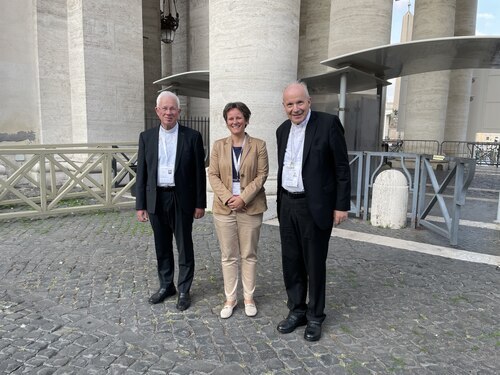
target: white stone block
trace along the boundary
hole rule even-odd
[[[408,197],[408,184],[405,175],[399,171],[392,169],[381,172],[378,176],[373,184],[372,194],[371,217],[371,225],[395,229],[403,228],[406,226]]]

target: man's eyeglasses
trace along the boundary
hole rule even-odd
[[[176,107],[156,107],[160,110],[164,112],[174,112],[178,111],[178,108]]]

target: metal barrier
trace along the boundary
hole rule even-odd
[[[412,227],[423,226],[449,239],[451,245],[456,245],[458,241],[458,231],[461,207],[465,204],[466,192],[474,176],[476,163],[474,159],[458,158],[447,158],[438,161],[454,165],[443,181],[439,185],[433,166],[432,156],[426,155],[395,153],[367,152],[365,158],[365,166],[363,210],[363,219],[368,220],[371,192],[375,178],[381,170],[392,168],[400,169],[407,177],[409,190],[412,194],[410,217]],[[447,228],[442,228],[430,222],[425,219],[437,201]],[[442,194],[454,179],[453,191],[452,214],[450,214]],[[427,183],[428,178],[435,193],[431,199],[426,205]],[[378,165],[372,162],[378,160]]]
[[[137,152],[137,145],[126,144],[58,145],[36,145],[0,147],[0,219],[20,217],[41,217],[49,215],[121,207],[133,207],[135,200],[131,193],[135,183]],[[363,214],[363,219],[368,221],[371,192],[375,178],[383,169],[394,168],[401,170],[407,178],[411,197],[410,221],[413,228],[420,224],[449,238],[452,245],[457,243],[458,222],[460,215],[460,207],[465,203],[465,194],[474,174],[475,166],[475,159],[447,158],[444,162],[456,164],[443,183],[439,185],[431,164],[431,156],[394,152],[349,152],[353,186],[350,212],[359,217]],[[446,231],[424,220],[436,201],[440,204],[447,227]],[[453,177],[455,178],[453,208],[452,217],[448,212],[442,194]],[[424,208],[427,178],[431,179],[431,185],[434,189],[434,198]]]
[[[500,166],[500,143],[496,142],[459,142],[445,141],[441,143],[441,154],[452,157],[471,158],[476,160],[476,164],[485,165],[492,165],[498,167]]]
[[[419,196],[418,224],[446,237],[450,240],[450,244],[454,245],[458,245],[458,231],[461,209],[464,204],[467,190],[474,176],[476,164],[475,159],[455,158],[449,158],[448,163],[455,165],[449,172],[441,183],[439,184],[434,173],[429,157],[423,157],[421,166],[422,172],[420,181]],[[437,201],[445,222],[446,227],[443,228],[426,220],[426,217],[434,206]],[[446,189],[452,180],[454,180],[453,191],[453,198],[451,214],[448,209],[443,194]],[[429,202],[425,204],[427,189],[427,178],[430,179],[433,195]]]
[[[408,185],[409,189],[412,194],[411,208],[410,215],[411,225],[414,229],[417,224],[417,214],[418,192],[420,169],[421,155],[395,152],[367,152],[365,156],[364,194],[363,201],[363,219],[368,220],[371,192],[375,178],[380,172],[386,169],[394,168],[400,170],[406,177],[408,181]],[[413,172],[410,171],[412,168]]]
[[[474,149],[473,157],[476,161],[477,164],[486,165],[494,165],[498,167],[500,164],[500,144],[484,144],[486,143],[478,144],[476,142]]]
[[[470,158],[473,154],[472,145],[468,142],[450,141],[443,141],[441,144],[440,154],[453,157]]]
[[[440,143],[435,140],[419,140],[385,139],[382,143],[382,147],[385,152],[397,152],[412,153],[434,155],[442,155],[450,157],[471,158],[476,160],[476,164],[500,166],[500,142],[477,142],[455,141],[444,141]]]
[[[354,201],[351,196],[351,210],[348,212],[354,213],[356,217],[360,217],[362,210],[362,189],[364,158],[364,153],[360,151],[352,151],[348,152],[350,160],[349,164],[351,171],[351,184],[354,189]]]
[[[428,154],[430,155],[439,154],[440,150],[440,145],[438,141],[434,140],[401,140],[403,139],[391,140],[387,139],[382,142],[382,146],[385,152],[399,152],[417,154]]]
[[[133,167],[137,159],[137,147],[121,147],[124,145],[110,144],[90,145],[86,146],[79,145],[43,145],[0,147],[0,162],[5,176],[0,175],[0,219],[19,217],[41,217],[54,214],[120,207],[133,207],[135,200],[128,195],[135,182],[135,171]]]

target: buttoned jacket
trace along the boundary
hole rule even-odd
[[[240,161],[240,187],[241,191],[240,196],[246,204],[246,213],[250,215],[259,214],[267,210],[267,205],[264,184],[268,176],[269,169],[268,162],[268,156],[265,141],[252,137],[247,134]],[[213,206],[213,212],[219,214],[230,214],[231,210],[226,204],[229,199],[233,196],[232,189],[233,180],[232,161],[232,141],[230,135],[229,137],[217,140],[212,147],[208,172],[209,181],[214,193]]]

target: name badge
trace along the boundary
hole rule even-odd
[[[232,186],[232,191],[233,195],[239,196],[241,193],[241,189],[240,182],[238,181],[233,181]]]
[[[165,166],[167,167],[160,167],[159,180],[160,184],[173,184],[174,182],[174,168],[170,166]]]
[[[285,173],[286,178],[284,182],[286,186],[294,187],[298,187],[300,170],[300,166],[287,165],[285,166],[286,170],[286,175]]]

